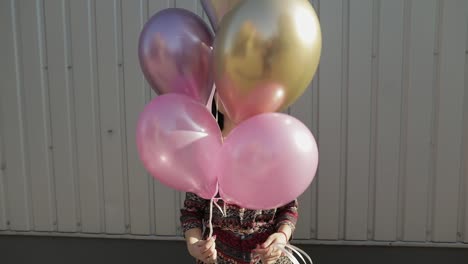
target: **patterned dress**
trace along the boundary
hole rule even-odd
[[[297,199],[284,206],[276,209],[266,210],[252,210],[241,208],[235,205],[230,204],[226,204],[222,201],[217,202],[220,206],[225,208],[226,216],[224,216],[214,205],[212,222],[213,226],[213,235],[216,235],[217,264],[237,264],[262,263],[258,259],[254,259],[251,252],[258,245],[262,243],[272,234],[276,232],[279,226],[285,224],[290,225],[293,231],[297,221],[298,215],[297,208],[298,206]],[[207,238],[209,231],[209,209],[210,201],[201,198],[195,194],[191,193],[187,193],[184,203],[184,208],[181,209],[181,224],[184,232],[193,228],[199,228],[203,230],[204,239]],[[282,257],[275,263],[282,264],[293,263],[286,257]],[[203,263],[198,260],[197,263]]]

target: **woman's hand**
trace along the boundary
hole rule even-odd
[[[199,260],[205,263],[216,263],[217,253],[215,246],[216,246],[215,241],[216,237],[211,237],[210,239],[206,240],[193,240],[187,241],[187,245],[190,255]]]
[[[263,263],[266,264],[273,264],[282,256],[282,252],[274,246],[276,243],[285,245],[287,243],[287,239],[284,233],[280,232],[276,233],[274,233],[268,237],[268,239],[262,244],[255,249],[254,248],[253,253],[258,255]]]

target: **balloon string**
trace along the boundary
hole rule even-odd
[[[304,263],[307,263],[303,257],[303,254],[309,261],[309,262],[313,264],[313,263],[311,259],[309,255],[308,257],[308,254],[299,248],[292,245],[288,245],[288,249],[289,248],[299,256]]]
[[[224,206],[224,211],[218,203],[217,202],[222,199],[221,198],[217,198],[215,197],[218,192],[219,188],[219,185],[217,185],[215,195],[211,198],[210,202],[209,219],[209,234],[208,238],[211,238],[213,233],[213,226],[212,222],[213,214],[213,205],[215,205],[220,211],[223,217],[227,216],[226,215],[226,210],[225,203],[223,204]]]
[[[223,216],[226,217],[227,215],[226,206],[226,202],[224,202],[223,205]]]
[[[213,95],[213,99],[215,104],[216,110],[215,118],[218,124],[219,120],[218,114],[219,112],[218,103],[216,99],[217,91],[216,92],[216,87],[217,86],[213,85],[214,92]]]
[[[286,249],[289,249],[295,253],[299,256],[303,263],[307,264],[308,262],[304,259],[304,255],[310,263],[313,264],[312,260],[308,254],[304,251],[299,248],[289,244],[277,243],[276,243],[272,245],[272,246],[279,250],[293,262],[293,264],[300,264],[296,257],[290,252]]]
[[[224,218],[226,216],[226,212],[225,209],[226,211],[225,202],[223,206],[224,207],[224,211],[221,207],[217,202],[221,199],[219,198],[214,198],[213,203],[220,211]]]
[[[209,219],[209,231],[210,229],[208,239],[212,237],[213,231],[212,219],[213,213],[213,208],[214,198],[215,197],[211,198],[210,204]]]

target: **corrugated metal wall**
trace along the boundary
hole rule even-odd
[[[295,237],[309,242],[350,243],[354,241],[371,244],[379,241],[426,242],[430,245],[468,245],[468,190],[468,60],[468,0],[462,0],[325,0],[313,0],[322,22],[324,45],[320,69],[310,88],[290,110],[290,114],[299,118],[312,129],[319,141],[321,160],[318,176],[311,187],[301,198],[301,217]],[[96,234],[100,236],[119,235],[130,237],[154,238],[179,235],[178,214],[183,195],[161,185],[146,174],[138,159],[134,142],[137,116],[153,95],[139,70],[136,47],[140,30],[150,14],[167,7],[182,7],[203,15],[199,0],[143,0],[135,1],[113,0],[1,0],[0,7],[1,148],[0,153],[0,234]]]

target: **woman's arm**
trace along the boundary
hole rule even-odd
[[[202,239],[201,231],[203,228],[203,218],[205,213],[205,209],[207,204],[207,201],[193,193],[187,192],[184,202],[184,207],[179,211],[181,212],[180,219],[181,225],[184,235],[188,234],[192,236],[196,236],[198,239]],[[198,231],[191,230],[193,229],[198,230]]]
[[[202,232],[203,224],[203,219],[207,202],[207,201],[192,193],[186,193],[186,197],[184,202],[184,206],[181,210],[181,215],[180,219],[187,245],[188,251],[193,257],[206,263],[215,263],[217,257],[217,253],[215,249],[215,237],[208,240],[203,240]]]
[[[188,244],[193,244],[203,239],[202,234],[202,229],[197,227],[193,228],[192,228],[185,231],[184,234],[185,239]]]
[[[288,241],[291,240],[298,218],[298,202],[296,198],[295,200],[277,209],[277,214],[275,220],[277,231],[282,233],[284,232]]]
[[[280,225],[277,230],[279,230],[276,232],[280,233],[285,236],[286,241],[287,241],[291,240],[293,232],[293,230],[290,225],[286,224],[282,224],[284,225]]]
[[[276,227],[276,232],[270,235],[265,242],[258,246],[253,252],[261,258],[262,262],[267,264],[271,263],[275,263],[281,256],[281,251],[275,249],[272,245],[277,244],[286,244],[292,237],[298,217],[298,204],[297,200],[295,200],[277,209],[275,221]]]

